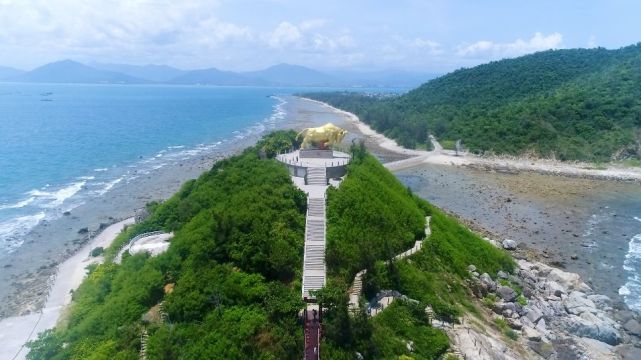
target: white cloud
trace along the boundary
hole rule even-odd
[[[283,48],[290,45],[297,43],[302,38],[302,34],[298,27],[294,25],[289,22],[285,21],[280,23],[273,32],[270,33],[267,38],[267,41],[270,46],[274,48]]]
[[[286,49],[307,52],[312,52],[329,53],[352,47],[354,44],[354,39],[347,32],[340,32],[336,34],[327,34],[313,31],[323,27],[326,21],[319,19],[313,19],[304,21],[296,25],[286,21],[282,22],[272,31],[264,35],[263,38],[269,47],[277,49]]]
[[[510,43],[498,43],[486,40],[479,41],[469,45],[459,46],[457,52],[458,56],[466,57],[495,59],[513,57],[544,50],[559,48],[563,47],[563,38],[561,34],[556,32],[547,35],[537,32],[528,40],[518,39]]]
[[[299,24],[301,31],[305,31],[312,30],[324,27],[328,22],[328,20],[326,19],[311,19],[303,21]]]

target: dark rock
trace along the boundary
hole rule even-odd
[[[78,234],[87,234],[89,230],[88,229],[87,227],[83,227],[85,228],[80,228],[82,229],[78,230]]]
[[[578,259],[578,255],[574,254],[572,255],[571,256],[572,261],[573,260],[577,260]]]
[[[623,328],[629,333],[637,336],[641,336],[641,325],[638,321],[634,319],[631,319],[624,323]]]
[[[62,214],[65,216],[67,216],[71,215],[71,212],[70,211],[66,211]]]
[[[554,353],[554,348],[550,343],[542,342],[528,341],[527,344],[531,349],[542,357],[546,359],[550,358]]]
[[[517,296],[517,294],[512,288],[505,286],[499,285],[497,288],[497,294],[503,299],[508,302],[511,302],[515,300]]]

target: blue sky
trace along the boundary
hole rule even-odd
[[[47,62],[68,58],[85,62],[111,62],[141,64],[167,64],[187,69],[213,67],[232,70],[252,70],[283,62],[299,64],[322,69],[350,68],[368,70],[395,68],[442,73],[461,67],[552,48],[596,47],[616,48],[641,41],[641,1],[562,1],[501,1],[497,0],[475,1],[400,1],[330,0],[317,1],[269,0],[0,0],[0,64],[29,69]]]

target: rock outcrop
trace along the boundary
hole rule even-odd
[[[641,346],[641,325],[637,314],[628,311],[618,316],[613,307],[613,301],[607,296],[593,293],[592,289],[582,281],[579,275],[561,270],[542,263],[517,260],[517,268],[514,276],[501,271],[494,276],[486,273],[479,275],[475,266],[470,266],[470,285],[477,296],[496,300],[491,307],[495,320],[499,319],[520,336],[514,343],[526,349],[527,357],[522,352],[520,357],[531,358],[558,359],[633,359],[639,352],[637,346]],[[475,358],[474,353],[461,352],[469,358]]]

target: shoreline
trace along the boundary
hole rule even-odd
[[[131,217],[110,225],[80,248],[75,254],[60,264],[52,280],[52,284],[47,295],[44,308],[26,315],[10,317],[0,320],[0,341],[3,345],[0,349],[0,358],[13,359],[23,359],[26,355],[27,350],[24,346],[28,341],[36,339],[40,332],[54,328],[58,323],[63,312],[72,301],[72,291],[78,288],[86,276],[86,266],[104,261],[102,256],[92,258],[88,255],[91,250],[97,247],[107,248],[127,226],[134,224],[134,218]]]
[[[436,150],[430,151],[407,149],[397,144],[395,140],[388,138],[384,135],[379,133],[363,122],[354,114],[334,107],[321,101],[300,97],[299,99],[316,103],[326,107],[337,113],[342,115],[352,122],[361,133],[375,142],[383,149],[402,155],[411,156],[410,158],[386,163],[385,166],[391,171],[396,171],[413,167],[424,164],[463,166],[483,169],[488,171],[511,172],[534,172],[546,175],[560,176],[600,180],[625,181],[641,182],[641,168],[610,166],[604,169],[594,169],[592,164],[578,162],[570,163],[547,159],[532,159],[509,156],[501,156],[483,157],[466,153],[457,155],[451,150],[443,150],[433,138]]]

